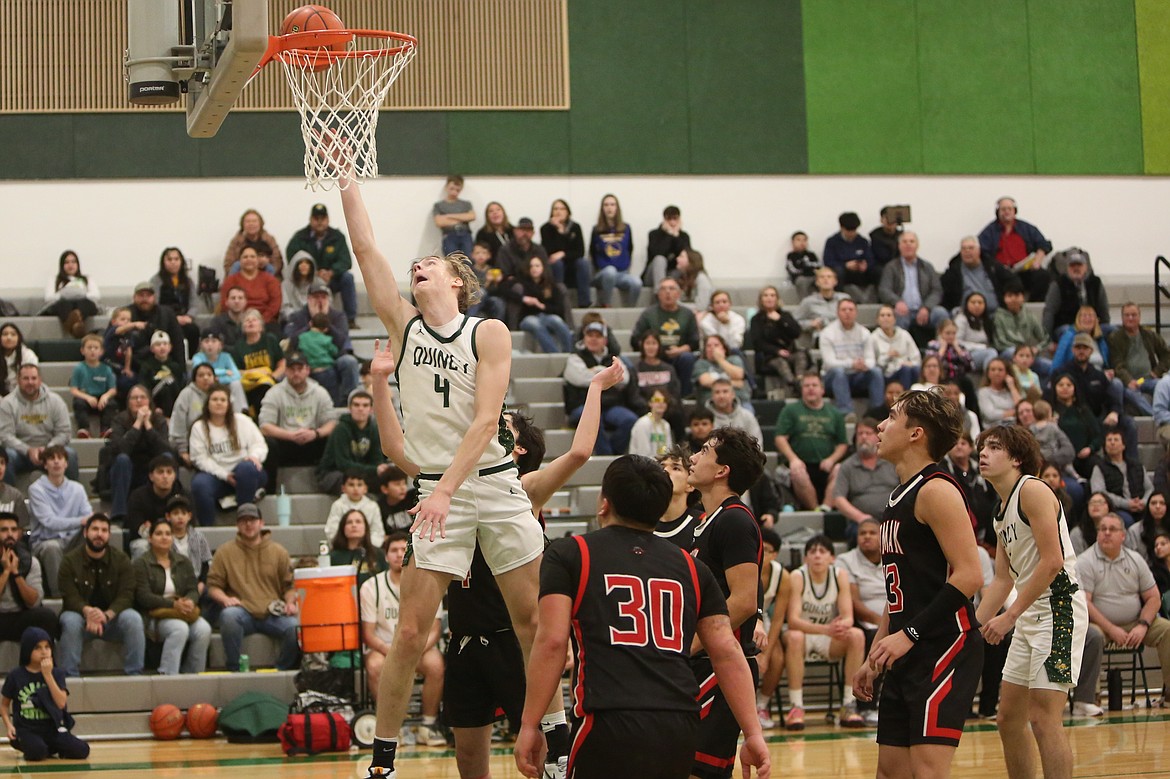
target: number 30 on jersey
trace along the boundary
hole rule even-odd
[[[610,645],[645,646],[652,640],[655,647],[663,651],[683,652],[683,637],[682,614],[684,600],[682,586],[678,581],[667,579],[652,579],[645,581],[635,576],[620,574],[607,574],[605,578],[606,594],[618,594],[618,615],[622,625],[610,627]]]

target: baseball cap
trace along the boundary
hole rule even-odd
[[[166,511],[169,512],[178,508],[182,508],[190,510],[190,503],[186,496],[181,494],[176,494],[169,498],[166,504]]]
[[[171,341],[169,334],[164,330],[156,330],[151,337],[150,344],[153,345],[156,343],[170,343]]]
[[[308,290],[309,294],[319,294],[317,293],[331,294],[331,291],[327,283],[318,278],[310,283]]]
[[[305,357],[302,352],[294,350],[289,352],[286,356],[285,360],[287,368],[295,365],[308,365],[307,359]]]
[[[597,332],[604,336],[608,335],[608,331],[606,326],[599,322],[592,322],[584,327],[583,332]]]
[[[1091,348],[1094,346],[1094,342],[1091,336],[1086,333],[1077,333],[1073,341],[1073,346],[1086,346]]]
[[[527,217],[523,217],[518,220],[514,228],[529,229],[534,229],[534,224],[531,218]]]
[[[326,206],[322,203],[313,204],[311,211],[311,217],[328,217],[328,212]]]
[[[143,281],[136,284],[132,293],[136,294],[140,292],[147,291],[154,292],[154,288],[152,284],[148,281]]]
[[[1087,264],[1087,258],[1084,253],[1079,250],[1071,250],[1066,253],[1067,264]]]
[[[246,503],[240,504],[237,509],[237,520],[248,518],[260,518],[263,516],[255,503]]]
[[[201,339],[213,338],[222,342],[224,341],[223,334],[218,330],[210,327],[204,329],[201,334]]]

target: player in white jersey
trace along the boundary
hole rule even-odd
[[[1029,732],[1035,737],[1045,779],[1066,779],[1072,776],[1073,756],[1063,729],[1063,709],[1077,680],[1088,623],[1087,602],[1076,578],[1076,560],[1061,503],[1045,483],[1034,477],[1042,462],[1038,443],[1027,429],[1017,426],[996,426],[984,431],[978,440],[980,473],[999,493],[1002,508],[993,525],[997,535],[996,576],[986,589],[976,614],[985,641],[997,644],[1015,628],[1003,671],[1003,683],[997,720],[1009,777],[1020,779],[1035,775]],[[998,616],[1014,585],[1017,594],[1015,600]]]
[[[413,686],[413,671],[422,652],[433,615],[452,578],[467,575],[477,539],[504,598],[526,661],[535,635],[543,534],[532,518],[531,507],[511,458],[512,441],[502,417],[511,364],[511,335],[502,321],[471,318],[464,314],[478,291],[477,279],[463,255],[431,256],[410,263],[410,292],[415,305],[401,295],[390,263],[377,247],[370,218],[356,182],[343,182],[341,197],[352,246],[372,304],[400,358],[398,367],[407,455],[419,468],[420,501],[415,510],[413,554],[403,574],[400,621],[381,680],[371,777],[393,777],[397,739]]]

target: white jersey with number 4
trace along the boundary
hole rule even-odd
[[[1040,555],[1029,520],[1020,506],[1020,498],[1024,485],[1030,480],[1040,481],[1031,476],[1023,475],[1016,483],[1000,514],[995,518],[994,529],[1007,555],[1010,571],[1017,590],[1024,589],[1040,563]],[[1046,604],[1051,594],[1067,594],[1078,590],[1076,570],[1076,555],[1072,546],[1067,520],[1060,502],[1053,497],[1057,505],[1058,517],[1058,530],[1063,558],[1063,570],[1057,574],[1052,583],[1036,600],[1033,604]]]
[[[425,324],[420,316],[414,317],[405,328],[402,351],[396,369],[402,408],[406,456],[425,474],[440,474],[450,466],[456,450],[473,422],[477,385],[478,353],[474,334],[484,319],[461,315],[445,326],[433,329]],[[477,468],[484,469],[511,462],[512,438],[505,424],[502,406],[498,434],[492,438],[477,462]]]

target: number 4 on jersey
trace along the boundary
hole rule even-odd
[[[450,408],[450,381],[447,379],[443,379],[437,374],[434,375],[434,388],[435,392],[443,396],[443,408]]]

